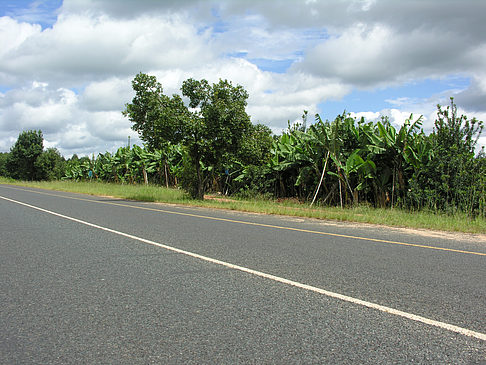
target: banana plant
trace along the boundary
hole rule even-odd
[[[130,155],[131,153],[130,166],[130,171],[133,176],[135,180],[141,175],[143,176],[144,185],[148,185],[148,175],[147,168],[148,168],[151,155],[149,152],[137,145],[134,145],[131,150]]]
[[[417,120],[413,121],[413,115],[411,115],[403,124],[398,132],[385,117],[382,121],[377,123],[379,142],[381,149],[384,150],[382,154],[387,155],[392,164],[392,177],[391,206],[393,207],[395,203],[395,195],[404,195],[406,187],[405,168],[410,165],[418,167],[420,160],[426,157],[423,155],[419,158],[417,153],[418,149],[415,143],[418,139],[417,134],[422,125],[422,115]],[[419,147],[423,154],[427,154],[427,148],[425,144]]]

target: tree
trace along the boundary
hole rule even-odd
[[[483,122],[475,119],[468,119],[465,115],[458,116],[456,105],[451,97],[451,105],[445,108],[438,105],[438,111],[433,133],[429,136],[433,152],[426,164],[416,171],[412,183],[412,187],[409,196],[415,206],[441,210],[453,213],[458,209],[475,215],[479,207],[479,202],[484,198],[479,195],[485,190],[480,186],[481,166],[480,156],[475,159],[475,147],[483,129]]]
[[[43,152],[36,160],[34,164],[36,171],[36,180],[60,180],[64,176],[65,172],[65,168],[66,162],[59,152],[56,148],[49,148]]]
[[[243,138],[241,142],[241,147],[238,151],[236,157],[238,161],[245,165],[263,165],[270,161],[271,155],[270,151],[272,147],[273,141],[272,132],[270,128],[262,124],[257,124],[255,125],[251,125],[247,133]]]
[[[28,130],[28,131],[21,132],[15,144],[11,149],[7,162],[7,170],[10,176],[15,179],[26,180],[36,180],[36,168],[35,163],[38,157],[42,154],[43,148],[43,136],[41,131]]]
[[[8,176],[6,166],[9,154],[10,153],[0,153],[0,176]]]
[[[180,96],[176,95],[170,97],[163,94],[163,86],[157,81],[155,76],[150,76],[143,73],[138,73],[132,82],[132,86],[136,94],[131,103],[125,105],[126,109],[121,113],[125,116],[133,123],[132,129],[138,132],[141,138],[147,145],[150,151],[161,149],[169,142],[176,144],[181,142],[186,132],[186,124],[188,120],[189,113]]]
[[[196,174],[196,183],[192,185],[190,192],[193,197],[203,200],[205,189],[205,177],[202,170],[203,167],[222,168],[222,162],[228,159],[228,157],[237,153],[241,147],[243,138],[251,127],[250,119],[245,110],[247,103],[248,94],[242,86],[234,86],[228,80],[221,80],[216,84],[211,85],[205,80],[198,81],[193,79],[189,79],[183,82],[182,89],[183,95],[189,98],[189,106],[192,110],[187,132],[184,141],[188,148],[191,164]]]
[[[133,123],[132,129],[138,132],[141,138],[146,144],[150,152],[163,151],[169,150],[171,144],[175,145],[181,142],[187,133],[187,124],[190,118],[190,114],[188,109],[184,104],[180,96],[174,95],[171,97],[164,95],[162,86],[157,80],[155,76],[151,76],[140,72],[132,81],[132,86],[135,92],[135,96],[132,100],[132,103],[127,103],[122,114],[127,117]],[[161,163],[164,167],[166,182],[168,186],[168,158],[167,154],[159,154],[161,159]]]
[[[189,158],[185,162],[185,188],[196,198],[203,199],[207,180],[207,172],[212,170],[221,168],[223,162],[230,155],[235,155],[241,147],[243,137],[251,127],[250,119],[245,110],[247,103],[248,93],[240,86],[234,86],[226,80],[211,85],[208,81],[189,79],[183,82],[181,90],[184,97],[188,98],[189,102],[187,107],[180,96],[175,95],[171,97],[164,95],[162,85],[158,83],[155,77],[139,73],[131,83],[136,94],[131,103],[127,104],[123,114],[128,117],[133,124],[132,128],[137,131],[150,148],[159,149],[168,143],[176,144],[182,142],[187,150]]]

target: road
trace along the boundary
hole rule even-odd
[[[394,229],[311,220],[127,201],[76,194],[0,185],[0,364],[154,364],[315,363],[367,363],[486,364],[486,242],[478,238],[425,235]]]

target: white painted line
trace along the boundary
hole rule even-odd
[[[427,318],[374,303],[362,300],[309,285],[287,279],[248,268],[194,253],[125,233],[91,223],[48,210],[1,196],[0,198],[21,205],[56,216],[88,226],[112,233],[171,251],[219,265],[232,269],[237,270],[260,277],[296,287],[355,304],[363,306],[383,312],[402,317],[429,325],[444,329],[463,335],[486,341],[486,334]]]

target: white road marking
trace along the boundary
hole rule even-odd
[[[463,335],[486,341],[486,334],[439,321],[427,318],[417,315],[363,300],[330,291],[302,283],[280,277],[230,263],[194,253],[146,239],[122,232],[71,217],[45,209],[1,196],[0,198],[5,200],[56,216],[98,229],[128,238],[184,255],[195,258],[260,277],[296,287],[348,302],[405,318],[440,328]]]

